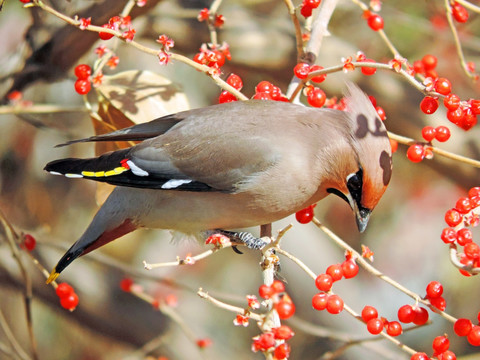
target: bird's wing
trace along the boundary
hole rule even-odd
[[[173,127],[164,134],[147,140],[129,149],[120,150],[90,159],[64,159],[48,163],[45,169],[53,174],[61,174],[71,177],[83,177],[116,185],[146,188],[183,190],[192,191],[211,191],[234,192],[254,179],[257,175],[265,172],[277,162],[282,154],[278,150],[285,144],[275,143],[269,131],[256,120],[251,120],[242,112],[247,109],[242,105],[230,109],[227,119],[222,116],[222,108],[198,113]]]
[[[83,142],[117,141],[141,141],[158,136],[168,131],[172,127],[184,119],[185,115],[189,111],[180,113],[167,115],[149,122],[140,124],[108,133],[70,141],[58,145],[55,147],[60,147],[76,143]]]

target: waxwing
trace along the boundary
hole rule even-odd
[[[63,256],[53,270],[47,282],[53,281],[74,259],[140,227],[170,229],[190,235],[208,234],[210,230],[221,231],[252,248],[260,248],[266,243],[246,232],[237,233],[225,231],[274,222],[317,202],[331,193],[339,196],[350,205],[355,215],[359,231],[364,231],[371,213],[385,191],[391,176],[391,148],[386,130],[367,96],[354,85],[348,84],[346,111],[313,108],[284,102],[253,100],[224,103],[165,116],[152,121],[109,133],[67,143],[91,141],[143,141],[135,146],[88,159],[62,159],[48,163],[44,170],[72,178],[84,178],[109,183],[117,186],[101,207],[84,233]]]

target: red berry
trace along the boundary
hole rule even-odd
[[[458,199],[456,203],[455,208],[456,209],[462,214],[465,214],[469,212],[472,208],[472,206],[469,198],[467,197],[463,197],[459,199]]]
[[[435,137],[439,142],[443,142],[447,141],[450,137],[451,135],[450,131],[447,127],[443,126],[438,126],[435,130]]]
[[[91,74],[91,69],[89,65],[85,64],[81,64],[76,66],[74,72],[76,77],[80,79],[88,79],[88,78]]]
[[[229,92],[225,90],[223,90],[219,96],[218,102],[220,103],[224,103],[236,101],[238,100],[234,95]]]
[[[480,196],[480,187],[474,187],[470,189],[469,188],[468,194],[469,198],[473,198],[479,196]]]
[[[68,310],[73,311],[76,307],[78,304],[79,300],[77,295],[74,292],[68,296],[62,297],[60,299],[60,303],[62,307]]]
[[[468,319],[464,318],[460,318],[455,322],[454,327],[454,332],[459,336],[467,336],[470,332],[473,326],[471,321]]]
[[[427,126],[422,129],[422,136],[427,142],[431,142],[435,137],[436,133],[436,129],[431,126]]]
[[[411,356],[410,360],[430,360],[426,353],[422,352],[417,352]]]
[[[279,293],[281,293],[285,291],[285,287],[284,283],[278,280],[275,280],[272,284],[271,286],[274,292],[278,294]]]
[[[85,79],[78,79],[75,83],[74,88],[75,86],[75,90],[78,94],[83,95],[87,94],[90,90],[91,89],[91,85],[89,81]]]
[[[262,92],[266,93],[271,94],[274,88],[274,85],[271,83],[267,81],[260,81],[255,88],[255,92],[258,93]]]
[[[204,65],[207,63],[207,56],[206,58],[205,52],[200,52],[196,54],[195,55],[193,59],[194,62]]]
[[[298,63],[294,68],[294,73],[297,78],[302,79],[306,79],[310,71],[310,65],[307,63]]]
[[[415,318],[415,312],[411,305],[405,305],[401,307],[400,307],[398,311],[398,318],[400,322],[407,323],[412,323]]]
[[[464,115],[462,119],[458,125],[459,126],[464,130],[467,131],[473,127],[477,122],[477,116],[473,114],[471,108],[467,108],[464,112]]]
[[[104,40],[108,40],[110,39],[115,35],[105,32],[99,32],[99,35],[100,39]],[[115,30],[115,25],[113,24],[105,24],[101,27],[108,29]]]
[[[480,326],[473,326],[473,327],[467,336],[467,339],[470,344],[474,346],[480,346]]]
[[[23,248],[29,251],[31,251],[35,248],[36,244],[36,240],[32,235],[28,234],[24,234],[23,237],[21,245]]]
[[[457,125],[459,125],[462,121],[465,115],[465,111],[461,108],[463,107],[459,107],[455,110],[451,110],[447,112],[447,119],[451,122]]]
[[[313,11],[312,7],[309,6],[304,3],[303,3],[301,8],[300,13],[306,18],[311,16]]]
[[[126,292],[130,292],[133,284],[134,284],[133,280],[129,278],[123,278],[120,282],[120,286],[121,290],[125,291]]]
[[[382,107],[378,106],[376,106],[375,109],[381,120],[384,121],[386,120],[386,115],[385,111]]]
[[[55,291],[58,297],[60,298],[67,297],[73,294],[74,292],[74,290],[72,286],[71,286],[67,283],[59,283]]]
[[[341,280],[343,276],[343,270],[341,264],[332,264],[334,265],[330,265],[326,270],[326,274],[329,274],[334,282],[337,281]]]
[[[452,351],[448,350],[438,355],[438,360],[456,360],[456,356]]]
[[[470,259],[474,260],[478,260],[480,257],[480,246],[477,244],[473,242],[468,242],[464,247],[464,252],[466,256]]]
[[[317,293],[319,294],[315,294],[312,298],[312,307],[315,309],[320,311],[326,309],[328,297],[329,297],[328,294],[324,293]]]
[[[422,161],[426,154],[425,149],[421,144],[415,144],[410,146],[407,150],[407,158],[411,161],[415,163]]]
[[[282,299],[276,305],[275,303],[275,308],[277,312],[280,319],[287,319],[294,315],[295,311],[295,306],[294,304],[288,295],[284,295]]]
[[[451,84],[449,80],[445,78],[438,78],[435,82],[435,91],[443,95],[447,95],[450,94],[451,90]]]
[[[377,106],[377,102],[375,97],[371,95],[368,96],[373,106],[375,107]]]
[[[428,320],[429,316],[428,312],[425,308],[421,307],[416,307],[412,310],[414,310],[415,316],[413,320],[413,323],[416,325],[421,325],[425,324]]]
[[[344,305],[344,303],[340,296],[336,295],[330,295],[327,300],[327,303],[326,308],[328,312],[332,314],[336,314],[340,313],[343,309]]]
[[[304,0],[304,2],[303,3],[308,6],[309,6],[314,9],[318,7],[320,5],[321,1],[322,0]]]
[[[375,74],[375,73],[377,69],[374,67],[361,67],[361,70],[363,74],[369,76]],[[375,61],[371,59],[366,59],[362,61],[365,62],[375,63]]]
[[[383,329],[384,328],[384,324],[382,320],[379,318],[371,318],[367,323],[367,329],[370,333],[374,335],[378,335]]]
[[[469,102],[470,107],[474,115],[480,115],[480,100],[470,99]]]
[[[436,68],[437,64],[437,59],[435,56],[428,54],[424,56],[421,61],[423,65],[425,70],[432,70]]]
[[[358,273],[359,272],[359,268],[355,260],[351,259],[347,260],[342,263],[342,268],[344,277],[347,279],[355,277]]]
[[[443,228],[442,234],[440,237],[445,244],[453,244],[457,238],[457,232],[452,228],[445,228],[444,230]]]
[[[252,98],[252,99],[263,100],[272,100],[272,98],[270,94],[265,92],[257,92]]]
[[[323,90],[322,90],[318,88],[313,88],[308,92],[307,96],[307,100],[310,105],[314,107],[322,107],[325,103],[326,99],[326,95]]]
[[[425,68],[423,62],[419,60],[415,60],[413,64],[413,68],[415,72],[416,73],[420,74],[424,74],[425,72]]]
[[[432,281],[427,285],[426,289],[426,293],[428,298],[435,298],[441,296],[443,293],[443,286],[440,282],[436,281]]]
[[[291,338],[295,335],[291,328],[289,326],[285,325],[281,325],[281,326],[274,328],[272,328],[272,331],[274,335],[275,339],[283,340],[287,340]]]
[[[420,109],[426,114],[432,114],[437,110],[439,105],[438,103],[438,99],[430,96],[425,96],[423,100],[421,101],[420,105]]]
[[[291,349],[289,344],[287,343],[282,343],[275,348],[274,353],[274,358],[279,360],[288,358],[290,355]]]
[[[437,309],[441,311],[444,311],[446,308],[446,302],[444,298],[440,296],[440,297],[429,299],[432,306],[431,307],[432,310],[435,311]]]
[[[226,81],[227,83],[236,89],[239,90],[243,87],[243,83],[241,78],[237,75],[232,73],[233,74],[230,74]]]
[[[455,209],[451,209],[447,211],[445,215],[445,220],[448,226],[453,227],[457,226],[461,222],[463,218],[459,211]]]
[[[269,299],[275,294],[275,290],[270,286],[263,284],[259,287],[258,293],[259,292],[260,297],[261,297],[264,299]]]
[[[319,275],[318,275],[315,281],[315,284],[317,288],[321,291],[323,291],[328,292],[331,288],[333,284],[333,280],[331,276],[327,274],[321,274]]]
[[[458,230],[456,234],[456,239],[458,244],[462,246],[464,246],[473,241],[473,235],[471,230],[467,228],[463,228],[459,230]]]
[[[387,327],[386,325],[387,334],[394,337],[401,335],[403,331],[402,327],[400,323],[396,321],[390,321],[392,322],[388,322]]]
[[[378,312],[376,308],[372,306],[367,305],[362,309],[361,316],[364,322],[367,322],[372,319],[377,318],[378,318]]]
[[[398,142],[396,140],[390,139],[389,139],[391,147],[392,153],[395,153],[398,149]]]
[[[450,93],[445,97],[443,101],[444,105],[447,109],[452,111],[457,109],[460,105],[460,99],[456,94]]]
[[[208,338],[203,338],[205,339],[198,339],[196,342],[197,346],[200,348],[205,348],[211,345],[212,344],[212,340]]]
[[[224,65],[225,61],[225,56],[222,51],[217,50],[215,50],[207,54],[207,61],[208,61],[207,65],[211,67],[212,66],[217,65],[215,66],[221,67]]]
[[[310,79],[312,81],[316,83],[320,83],[322,82],[326,79],[327,75],[328,74],[324,74],[316,76],[315,76]],[[309,72],[312,73],[310,72],[318,71],[323,69],[325,68],[319,65],[312,65],[310,68]]]
[[[433,340],[432,347],[433,349],[436,354],[440,354],[448,350],[450,345],[450,342],[447,336],[438,336]]]
[[[308,206],[308,207],[297,212],[295,215],[297,221],[302,224],[306,224],[313,220],[314,214],[314,210],[315,204],[312,205]]]
[[[384,26],[384,21],[382,17],[379,15],[377,14],[373,14],[369,16],[367,20],[368,25],[372,30],[377,31],[381,30]]]
[[[464,7],[456,2],[452,5],[452,14],[456,21],[462,23],[468,22],[467,21],[469,17],[469,14],[465,7]]]

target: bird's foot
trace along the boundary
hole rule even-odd
[[[222,230],[216,230],[216,232],[224,235],[230,238],[232,242],[237,242],[244,243],[248,248],[257,250],[261,249],[271,242],[270,238],[266,237],[260,238],[254,237],[251,233],[247,232],[237,232]]]

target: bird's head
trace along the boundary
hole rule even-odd
[[[354,85],[348,85],[347,109],[350,131],[350,137],[349,141],[351,149],[342,161],[341,172],[338,177],[339,183],[334,187],[327,188],[327,192],[337,195],[346,201],[355,213],[357,225],[360,232],[365,230],[371,213],[384,193],[390,181],[392,170],[392,158],[391,147],[386,128],[366,95]]]

